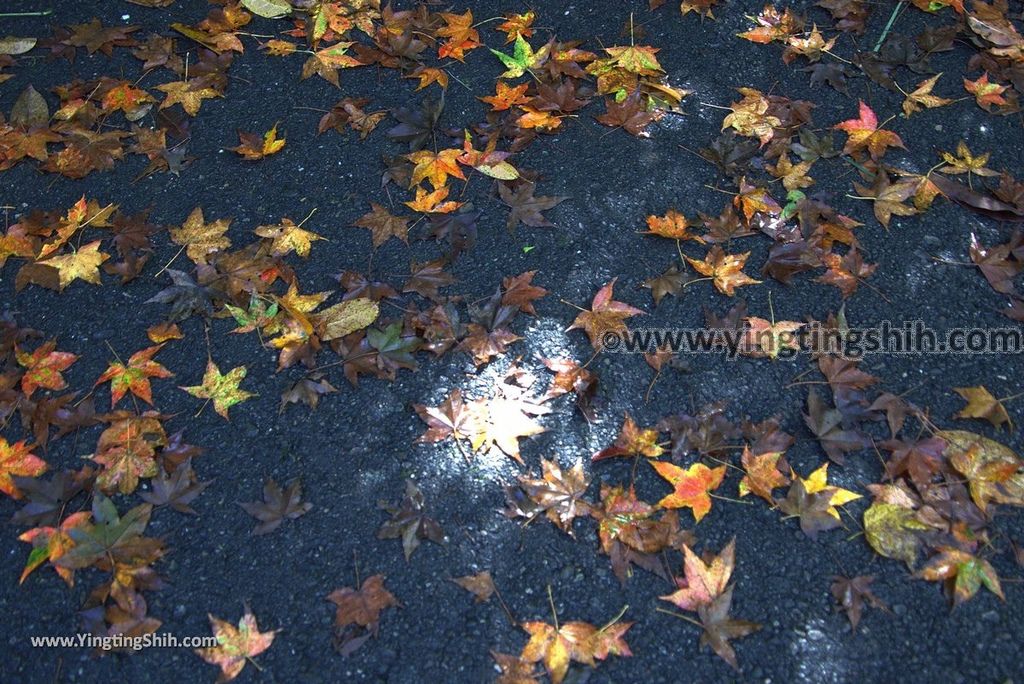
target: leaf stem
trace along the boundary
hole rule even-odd
[[[555,606],[553,599],[552,589],[550,583],[547,586],[547,592],[550,606],[552,613],[554,625],[556,632],[559,631],[558,615]]]
[[[685,615],[672,611],[658,607],[654,610],[661,613],[672,616],[690,623],[704,630],[704,625],[698,621]]]

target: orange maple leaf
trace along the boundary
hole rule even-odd
[[[879,160],[889,147],[905,148],[901,138],[894,132],[878,128],[878,120],[876,115],[868,105],[860,100],[859,107],[859,118],[844,121],[834,126],[835,129],[846,132],[849,136],[843,150],[847,154],[853,154],[862,149],[866,149],[874,160]]]
[[[751,252],[735,255],[727,255],[719,245],[714,245],[703,261],[686,257],[686,261],[700,274],[713,280],[715,287],[724,294],[733,297],[735,288],[741,286],[760,283],[761,281],[749,277],[741,271]]]
[[[0,491],[15,499],[20,499],[22,494],[13,481],[12,476],[21,476],[34,477],[40,475],[48,469],[46,462],[31,453],[31,449],[24,440],[11,444],[4,438],[0,436]]]
[[[715,490],[721,485],[725,475],[726,465],[710,468],[701,463],[695,463],[685,470],[668,462],[650,462],[655,471],[674,487],[674,491],[657,503],[661,508],[680,508],[687,507],[692,509],[695,519],[698,522],[710,511],[712,504],[709,492]]]
[[[436,153],[429,150],[422,150],[406,155],[406,158],[415,164],[409,186],[414,186],[427,179],[435,190],[445,186],[449,175],[462,180],[466,180],[458,164],[457,160],[463,151],[456,149],[447,149]]]
[[[963,80],[965,89],[974,96],[979,107],[980,107],[990,112],[992,105],[1000,106],[1007,105],[1007,100],[1001,95],[1007,90],[1007,86],[996,84],[998,83],[990,83],[988,73],[984,71],[983,75],[974,81],[970,81],[965,78]]]
[[[582,329],[587,333],[593,347],[598,351],[604,348],[603,336],[608,332],[622,334],[628,331],[624,322],[626,318],[646,313],[625,303],[612,300],[613,290],[617,277],[600,289],[593,299],[590,311],[582,311],[567,330]]]

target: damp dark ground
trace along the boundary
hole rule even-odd
[[[412,403],[438,404],[454,387],[473,392],[508,366],[506,358],[477,375],[465,356],[451,353],[389,383],[368,379],[354,389],[337,372],[328,376],[341,390],[312,411],[294,407],[278,415],[279,395],[302,371],[275,373],[276,357],[252,336],[227,334],[229,321],[212,325],[212,356],[222,369],[247,365],[246,387],[260,396],[233,408],[230,423],[208,410],[175,386],[199,383],[205,362],[202,323],[192,318],[183,327],[188,342],[168,345],[159,358],[177,377],[155,383],[155,403],[206,452],[195,464],[201,478],[216,480],[196,501],[197,518],[159,510],[149,528],[171,547],[159,568],[170,586],[149,596],[150,612],[177,636],[209,634],[207,612],[236,621],[247,601],[264,629],[282,629],[273,646],[240,676],[242,681],[490,681],[495,675],[489,651],[519,652],[526,639],[493,602],[478,605],[448,579],[488,568],[517,619],[549,619],[548,584],[560,617],[603,624],[625,607],[633,658],[612,658],[593,671],[573,665],[571,682],[757,681],[996,682],[1020,677],[1024,606],[1020,584],[1006,582],[1006,603],[985,592],[953,612],[937,585],[913,579],[902,564],[875,556],[853,526],[810,539],[766,506],[720,502],[696,528],[698,547],[716,550],[737,537],[734,614],[764,624],[762,631],[736,643],[741,671],[698,649],[694,626],[655,611],[665,581],[641,572],[622,588],[599,552],[592,522],[578,522],[576,541],[543,523],[523,528],[498,513],[515,464],[485,457],[467,465],[451,445],[414,445],[423,428]],[[570,198],[548,214],[556,228],[505,230],[506,210],[478,176],[466,194],[483,213],[478,244],[455,262],[453,292],[474,299],[491,293],[504,276],[532,269],[550,293],[516,330],[526,339],[511,350],[542,376],[534,354],[590,357],[584,334],[562,332],[577,312],[559,300],[587,304],[598,287],[617,276],[617,298],[653,312],[645,323],[698,327],[705,306],[722,312],[731,301],[700,284],[655,309],[641,281],[662,271],[675,256],[671,243],[637,236],[645,215],[676,207],[688,214],[718,211],[729,197],[706,187],[720,182],[714,168],[684,149],[706,146],[725,113],[699,103],[729,105],[740,85],[815,101],[814,120],[821,129],[854,115],[861,96],[884,118],[899,111],[899,98],[862,78],[851,80],[851,97],[809,87],[807,75],[782,65],[778,50],[737,40],[757,2],[724,2],[716,22],[680,17],[674,6],[651,15],[645,2],[551,2],[539,5],[537,24],[593,49],[623,43],[631,9],[674,85],[693,90],[680,115],[666,116],[644,140],[595,124],[596,104],[514,160],[541,175],[539,194]],[[30,208],[64,208],[84,194],[132,213],[151,207],[156,223],[179,225],[197,204],[211,217],[234,217],[229,235],[244,244],[252,227],[318,210],[307,226],[327,237],[297,269],[305,292],[336,289],[333,273],[366,267],[370,248],[367,232],[348,227],[374,202],[388,201],[380,187],[381,155],[403,152],[378,129],[366,139],[315,131],[320,112],[344,96],[371,97],[373,110],[418,103],[412,82],[370,69],[342,72],[340,92],[319,78],[298,82],[301,59],[268,59],[249,38],[232,68],[227,98],[205,102],[193,125],[189,153],[197,159],[178,176],[162,174],[132,184],[146,160],[138,156],[79,181],[50,177],[24,164],[0,176],[0,203],[13,206],[10,217]],[[856,177],[835,160],[814,173],[820,191],[842,212],[866,222],[858,234],[878,273],[845,304],[851,325],[922,319],[938,330],[961,325],[1002,327],[1001,301],[976,270],[939,263],[932,256],[964,261],[972,231],[987,245],[1007,240],[1010,229],[941,201],[924,216],[894,221],[888,233],[872,220],[870,204],[843,197]],[[806,357],[776,362],[701,357],[689,359],[689,372],[666,371],[644,403],[651,372],[641,357],[609,356],[595,360],[605,404],[591,426],[562,398],[543,420],[549,431],[523,443],[524,458],[534,470],[542,456],[568,464],[610,443],[627,409],[640,423],[723,399],[733,419],[779,415],[798,439],[788,458],[804,474],[825,458],[800,418],[807,388],[785,386],[809,366]],[[212,681],[217,671],[186,649],[152,649],[136,655],[96,657],[88,650],[32,650],[29,635],[71,635],[81,630],[77,610],[98,575],[86,570],[71,591],[47,568],[16,584],[28,551],[12,526],[0,538],[3,561],[0,604],[4,681]],[[147,327],[161,320],[163,308],[143,303],[166,284],[153,265],[128,287],[75,284],[61,295],[34,286],[14,294],[12,265],[0,273],[2,305],[82,358],[66,374],[71,387],[88,387],[107,365],[110,344],[122,353],[145,347]],[[935,422],[979,431],[1021,449],[1021,437],[951,420],[962,404],[949,388],[986,383],[999,397],[1017,393],[1023,366],[1017,357],[871,356],[862,365],[890,391],[929,407]],[[992,165],[1024,176],[1024,139],[1018,117],[993,117],[966,101],[891,123],[911,151],[896,156],[904,168],[924,171],[962,138],[972,149],[993,151]],[[385,613],[379,636],[346,660],[332,651],[330,590],[355,583],[355,562],[363,576],[381,572],[404,607]],[[171,21],[195,23],[208,11],[204,2],[181,1],[170,11],[153,11],[123,2],[56,2],[50,19],[0,19],[0,34],[45,35],[51,23],[136,23],[164,33]],[[449,542],[423,545],[407,564],[396,540],[377,540],[378,501],[399,499],[405,476],[416,477]],[[113,58],[80,55],[75,64],[26,60],[0,88],[0,109],[6,111],[29,82],[41,90],[77,77],[139,73],[138,64],[120,49]],[[754,315],[766,316],[770,292],[778,319],[822,318],[841,304],[837,291],[801,275],[790,288],[772,281],[740,291]],[[264,479],[302,477],[313,512],[265,537],[250,537],[253,522],[236,504],[257,498]],[[484,117],[476,95],[491,93],[501,66],[482,50],[454,70],[444,122],[458,129]],[[828,595],[832,575],[875,574],[875,590],[892,612],[869,611],[855,635]],[[289,142],[281,153],[253,165],[226,149],[237,144],[236,129],[264,131],[278,121]],[[375,270],[400,282],[410,263],[438,255],[434,242],[389,243],[375,256]],[[1021,536],[1019,511],[1004,511],[993,523],[1002,541],[992,561],[1003,578],[1019,577],[1004,540]],[[876,456],[865,452],[831,475],[838,484],[858,491],[881,476]],[[75,466],[96,437],[91,433],[56,443],[46,456],[52,466]],[[968,51],[961,47],[936,59],[949,93],[957,91]],[[477,20],[527,8],[518,2],[473,2]],[[593,468],[595,481],[621,482],[630,475],[628,463]],[[664,484],[641,476],[639,494],[650,501],[664,494]],[[750,273],[764,262],[767,240],[753,238]],[[164,264],[176,251],[163,234],[152,264]],[[863,43],[880,35],[888,7],[875,13]],[[914,32],[927,20],[908,11],[896,30]],[[269,34],[280,26],[258,19],[249,30]],[[141,83],[149,88],[169,79],[155,73]],[[497,48],[502,36],[487,29],[484,39]],[[5,499],[0,508],[9,517],[16,505]],[[847,507],[859,519],[864,503]],[[905,87],[920,79],[903,72]]]

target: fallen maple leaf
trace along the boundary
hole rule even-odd
[[[298,255],[305,258],[309,256],[311,248],[313,242],[326,239],[311,231],[302,228],[300,224],[295,224],[290,218],[282,218],[279,225],[262,225],[252,230],[256,235],[270,240],[270,250],[276,256],[284,256],[294,251]]]
[[[31,449],[24,440],[11,444],[3,437],[0,437],[0,491],[15,499],[22,499],[22,493],[14,483],[12,477],[26,476],[35,477],[45,472],[48,468],[46,462],[31,453]]]
[[[699,522],[712,508],[710,493],[721,485],[725,475],[726,465],[710,468],[701,463],[695,463],[684,469],[667,462],[655,462],[650,463],[657,473],[674,487],[674,491],[660,500],[657,504],[663,508],[691,508],[696,521]]]
[[[506,67],[506,71],[498,77],[502,79],[513,79],[521,77],[526,71],[539,68],[548,57],[551,47],[551,43],[546,44],[535,52],[522,33],[518,33],[515,37],[512,56],[493,49],[489,49]]]
[[[929,526],[921,521],[914,509],[907,505],[888,503],[881,498],[877,498],[864,513],[863,518],[865,538],[874,551],[885,557],[904,561],[911,570],[915,567],[922,542],[921,535],[929,531]],[[912,500],[909,505],[915,505]]]
[[[16,359],[19,365],[25,368],[20,385],[26,399],[30,398],[38,387],[50,390],[61,390],[67,388],[67,384],[61,373],[78,360],[79,356],[72,353],[55,351],[56,347],[56,340],[50,340],[29,353],[23,352],[16,348]]]
[[[168,378],[174,375],[158,362],[151,359],[162,347],[161,343],[133,353],[126,365],[119,361],[113,362],[94,384],[94,387],[109,381],[111,385],[111,409],[125,396],[128,391],[152,406],[152,391],[149,378]]]
[[[203,100],[212,98],[223,97],[223,93],[209,85],[209,82],[201,78],[197,78],[186,81],[174,82],[156,86],[157,90],[164,92],[167,96],[161,104],[159,109],[164,109],[180,103],[186,113],[193,117],[197,115],[201,107]]]
[[[887,606],[873,592],[870,587],[875,578],[869,574],[850,578],[839,576],[834,577],[830,590],[839,607],[846,615],[851,625],[852,632],[856,631],[862,615],[865,603],[875,609],[888,610]]]
[[[410,186],[414,186],[425,180],[429,181],[432,187],[436,190],[446,186],[448,175],[465,181],[465,177],[458,163],[458,159],[463,152],[458,149],[447,149],[436,153],[429,150],[420,150],[409,154],[405,157],[415,165],[410,182]]]
[[[744,319],[747,325],[744,332],[743,345],[746,354],[753,356],[765,356],[773,360],[777,359],[781,354],[785,359],[790,354],[785,350],[800,351],[800,339],[795,333],[805,325],[794,321],[769,321],[765,319],[756,317],[748,317]]]
[[[487,602],[496,590],[492,577],[490,572],[485,570],[474,575],[469,575],[457,578],[452,578],[451,581],[473,594],[477,603]]]
[[[502,201],[511,209],[507,221],[507,226],[510,231],[520,224],[532,227],[550,227],[554,225],[540,213],[549,210],[564,201],[567,197],[551,196],[534,197],[536,185],[524,182],[518,185],[514,190],[506,184],[499,184],[498,189]]]
[[[372,211],[357,219],[352,225],[371,230],[373,248],[377,248],[392,237],[395,237],[408,244],[408,227],[409,219],[405,217],[392,215],[384,206],[371,202]]]
[[[497,652],[491,649],[491,655],[495,662],[495,666],[500,672],[499,678],[495,680],[495,684],[539,684],[539,674],[536,663],[526,662],[519,656]]]
[[[99,266],[109,259],[109,254],[99,251],[100,241],[96,240],[81,247],[68,254],[54,256],[43,261],[35,262],[39,265],[55,268],[58,272],[58,291],[63,291],[65,287],[75,280],[80,279],[94,285],[102,285],[99,270]]]
[[[644,314],[641,310],[624,303],[613,300],[613,290],[617,277],[601,288],[595,296],[592,302],[590,311],[581,311],[567,330],[578,329],[583,329],[587,334],[596,352],[604,348],[604,336],[609,333],[621,335],[628,332],[624,320],[633,316]]]
[[[216,412],[228,420],[228,411],[232,406],[245,401],[256,395],[250,392],[240,389],[239,385],[245,378],[247,371],[243,365],[233,369],[226,375],[222,375],[217,365],[209,359],[201,385],[180,388],[196,397],[213,401]]]
[[[650,215],[646,218],[647,230],[642,233],[678,240],[693,240],[699,243],[705,243],[703,238],[690,232],[689,229],[697,225],[675,209],[670,209],[662,216]]]
[[[592,462],[614,457],[642,455],[652,459],[664,454],[664,448],[658,444],[659,432],[656,428],[639,428],[627,411],[619,434],[612,445],[592,455]]]
[[[929,581],[945,581],[952,596],[955,607],[975,596],[982,585],[1005,602],[1005,596],[1001,588],[999,578],[993,566],[986,560],[964,550],[950,547],[942,547],[937,555],[930,560],[917,575]]]
[[[261,522],[253,530],[253,535],[264,535],[277,529],[285,519],[293,520],[306,514],[312,509],[313,505],[307,501],[303,501],[301,483],[298,479],[292,481],[286,489],[282,489],[272,477],[265,482],[263,489],[264,500],[238,504],[250,515]]]
[[[873,160],[879,161],[889,147],[905,148],[903,143],[899,136],[894,132],[878,128],[878,119],[872,109],[862,101],[859,102],[859,118],[844,121],[834,126],[835,129],[843,131],[849,135],[843,150],[846,154],[855,154],[858,150],[866,149]]]
[[[745,474],[738,487],[739,496],[743,497],[751,493],[761,497],[773,505],[775,503],[772,491],[789,483],[789,479],[781,469],[787,466],[782,452],[766,452],[754,455],[748,446],[744,445],[741,461]]]
[[[776,502],[781,511],[790,516],[799,517],[801,529],[811,538],[815,538],[818,532],[841,526],[840,514],[837,507],[862,497],[858,494],[838,487],[830,486],[827,481],[828,465],[827,461],[804,480],[791,471],[792,482],[786,499]]]
[[[67,552],[74,544],[69,532],[73,529],[81,527],[87,523],[91,515],[89,511],[81,511],[70,515],[62,521],[59,527],[37,527],[25,532],[18,537],[19,541],[30,543],[33,547],[19,580],[19,584],[23,583],[32,572],[48,560],[52,564]],[[74,586],[74,569],[53,565],[56,572],[70,586]]]
[[[569,665],[573,661],[594,667],[596,660],[605,660],[609,655],[632,656],[631,652],[623,637],[634,623],[613,621],[600,629],[586,622],[567,622],[555,627],[543,622],[524,622],[520,626],[530,635],[530,639],[522,651],[521,658],[528,663],[543,662],[553,684],[560,684],[566,676]]]
[[[469,166],[489,177],[510,182],[519,178],[519,172],[507,159],[512,153],[496,151],[497,137],[492,137],[483,151],[476,150],[473,146],[471,134],[467,130],[464,135],[463,153],[456,159],[460,163]]]
[[[990,111],[993,105],[1000,106],[1008,104],[1007,100],[1003,97],[1003,93],[1007,91],[1008,86],[990,83],[987,70],[984,74],[973,82],[963,77],[963,83],[966,91],[974,95],[978,106],[986,111]]]
[[[495,27],[495,31],[506,33],[506,44],[511,43],[519,36],[529,37],[533,35],[532,25],[535,19],[535,12],[531,10],[521,14],[506,14],[502,17],[506,20],[501,24]]]
[[[162,467],[150,483],[152,488],[151,492],[140,492],[141,498],[156,507],[167,506],[181,513],[197,515],[197,513],[190,505],[213,481],[199,481],[188,460],[169,474]]]
[[[232,219],[220,219],[206,224],[203,212],[200,207],[196,207],[190,214],[180,228],[171,228],[169,232],[173,242],[185,248],[186,253],[191,260],[198,264],[206,264],[208,256],[231,246],[231,241],[226,235]]]
[[[101,434],[94,453],[89,458],[105,467],[96,478],[96,486],[106,493],[116,490],[123,494],[131,493],[137,488],[140,478],[150,478],[156,476],[159,467],[156,461],[156,448],[166,444],[166,435],[159,419],[152,414],[138,416],[123,413],[121,418],[112,421],[111,425]]]
[[[721,247],[716,244],[707,253],[703,261],[686,257],[686,261],[699,273],[707,278],[712,280],[716,288],[727,296],[733,296],[736,287],[760,283],[761,281],[748,277],[742,270],[751,252],[735,255],[727,255]]]
[[[562,469],[555,460],[541,459],[542,475],[539,479],[524,475],[518,477],[518,492],[513,487],[506,491],[511,504],[508,514],[533,519],[542,513],[563,532],[574,537],[573,522],[576,517],[587,515],[590,511],[590,504],[582,498],[589,487],[590,479],[583,470],[582,461],[578,461],[570,468]],[[519,492],[530,501],[525,505],[519,498]]]
[[[223,683],[235,679],[242,671],[246,663],[269,648],[279,630],[260,632],[255,617],[247,606],[245,613],[238,623],[237,627],[210,614],[208,615],[214,636],[218,639],[218,646],[196,649],[196,653],[208,663],[218,666],[222,669],[217,681]]]
[[[336,612],[334,628],[336,648],[344,655],[350,655],[371,637],[376,636],[379,630],[380,613],[390,607],[401,607],[400,602],[384,586],[385,575],[378,574],[366,578],[359,589],[344,587],[330,593],[326,598],[336,605]]]
[[[684,275],[679,269],[679,263],[674,261],[665,272],[660,275],[645,280],[641,285],[645,288],[651,290],[653,300],[657,307],[663,298],[668,295],[677,296],[681,293],[684,285]]]
[[[250,161],[256,161],[277,153],[286,145],[286,139],[277,137],[277,124],[261,136],[258,134],[240,131],[238,133],[241,144],[230,149]]]
[[[704,631],[701,636],[700,643],[702,647],[706,645],[710,646],[715,653],[732,666],[736,670],[740,670],[735,652],[731,645],[730,640],[747,636],[761,629],[760,624],[745,620],[737,620],[730,617],[733,587],[729,587],[719,596],[714,599],[709,605],[700,607],[697,612]]]
[[[697,612],[703,631],[700,641],[701,647],[709,645],[716,654],[731,665],[734,669],[738,669],[738,661],[729,640],[746,636],[760,629],[760,625],[748,621],[731,619],[730,615],[733,589],[728,583],[734,568],[735,556],[735,537],[720,553],[706,561],[697,556],[687,544],[683,546],[685,579],[676,578],[676,583],[680,588],[672,594],[660,597],[684,610]]]
[[[406,490],[400,505],[381,504],[381,508],[391,514],[391,518],[383,523],[378,531],[378,538],[383,539],[401,538],[406,562],[410,559],[413,552],[418,548],[421,539],[427,539],[441,545],[445,542],[444,532],[436,521],[426,515],[424,496],[413,480],[407,479],[405,484]]]
[[[953,417],[960,418],[974,418],[988,421],[995,428],[1005,424],[1012,428],[1012,422],[1001,400],[996,398],[983,386],[963,387],[953,388],[968,403]]]
[[[954,469],[967,479],[972,500],[983,512],[987,512],[989,502],[1002,503],[1024,507],[1024,462],[1010,449],[1003,444],[971,432],[956,430],[942,430],[935,435],[946,442],[946,455]]]
[[[476,98],[491,105],[491,111],[504,111],[516,106],[528,103],[531,99],[525,95],[530,85],[531,84],[525,83],[515,86],[508,85],[505,81],[499,80],[496,84],[496,94],[492,96],[485,96]]]
[[[66,568],[79,569],[95,565],[110,572],[116,567],[127,568],[150,564],[164,555],[163,544],[160,540],[142,536],[149,522],[152,512],[152,505],[145,503],[134,507],[121,516],[112,501],[101,492],[94,492],[92,506],[92,521],[83,523],[66,531],[74,544],[59,558],[54,559],[55,564]]]
[[[915,90],[909,93],[905,93],[905,98],[902,104],[903,111],[907,117],[926,108],[931,109],[951,104],[955,101],[932,94],[932,90],[942,74],[941,73],[924,80],[918,84]]]
[[[742,135],[759,138],[762,147],[773,138],[775,129],[783,124],[778,117],[767,114],[770,106],[769,100],[759,91],[749,88],[739,88],[739,92],[743,95],[743,99],[730,105],[732,112],[724,118],[721,129],[733,128]]]

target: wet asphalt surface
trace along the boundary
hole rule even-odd
[[[238,681],[490,681],[495,675],[489,651],[518,652],[527,640],[495,603],[477,604],[448,578],[490,569],[509,607],[520,620],[550,619],[546,586],[550,583],[560,619],[605,624],[626,605],[632,658],[612,658],[593,671],[575,665],[568,681],[993,682],[1020,678],[1024,601],[1019,584],[1006,582],[1006,603],[985,592],[953,612],[938,586],[911,578],[903,564],[877,557],[853,529],[832,531],[812,541],[766,506],[718,502],[696,529],[699,548],[717,550],[737,536],[734,615],[764,624],[763,630],[736,643],[740,673],[698,646],[695,627],[654,611],[666,582],[642,572],[620,587],[588,521],[578,522],[576,541],[544,523],[524,528],[500,515],[503,485],[519,472],[508,459],[482,458],[468,466],[451,444],[414,445],[423,428],[410,404],[436,405],[455,387],[474,395],[509,366],[504,358],[477,374],[465,355],[451,353],[389,383],[366,378],[356,390],[337,372],[329,377],[341,391],[324,399],[316,411],[293,407],[278,415],[279,393],[302,374],[299,368],[275,374],[276,358],[252,336],[228,335],[230,321],[213,322],[212,356],[223,370],[246,364],[253,399],[232,409],[230,423],[208,410],[193,418],[198,403],[175,386],[199,384],[205,360],[199,319],[182,325],[188,342],[168,345],[159,358],[177,377],[154,383],[156,404],[206,453],[194,463],[200,478],[216,480],[196,501],[197,518],[158,510],[148,532],[164,536],[171,550],[158,567],[170,586],[147,596],[151,613],[174,635],[208,635],[207,612],[236,621],[247,601],[264,629],[282,629],[273,646]],[[599,287],[617,275],[616,298],[652,312],[644,324],[698,327],[705,306],[721,312],[733,302],[699,284],[655,308],[640,282],[662,271],[674,257],[674,245],[636,235],[646,215],[675,207],[687,214],[718,212],[729,197],[706,187],[721,182],[714,168],[679,147],[704,147],[716,134],[724,112],[700,104],[728,105],[741,85],[817,102],[813,118],[820,129],[854,116],[861,96],[884,118],[898,111],[900,99],[863,79],[851,80],[851,98],[808,85],[807,75],[783,66],[776,49],[736,40],[759,3],[731,1],[714,22],[679,16],[674,6],[649,14],[645,2],[545,2],[536,23],[592,49],[622,43],[631,8],[674,85],[693,90],[682,110],[652,126],[649,140],[596,125],[597,103],[516,158],[516,165],[540,172],[539,194],[571,198],[546,214],[556,228],[504,230],[506,210],[479,176],[466,194],[483,213],[478,244],[455,263],[453,292],[474,299],[488,295],[505,276],[532,269],[551,294],[537,303],[537,318],[519,317],[514,355],[543,377],[534,354],[591,356],[584,334],[562,332],[577,313],[559,299],[586,305]],[[27,163],[0,175],[0,203],[23,209],[67,207],[83,194],[131,213],[151,207],[154,222],[179,225],[197,204],[209,217],[234,217],[230,235],[245,244],[250,228],[287,216],[299,221],[316,207],[308,227],[327,237],[297,269],[305,292],[336,288],[332,273],[367,267],[369,236],[349,224],[386,196],[380,188],[381,156],[405,151],[384,136],[388,121],[361,143],[354,135],[315,134],[319,113],[344,96],[371,97],[373,110],[418,103],[411,82],[367,68],[343,72],[340,92],[319,78],[298,82],[301,59],[268,59],[247,39],[247,51],[234,61],[227,98],[205,102],[193,125],[189,153],[197,158],[180,176],[162,174],[131,184],[146,162],[137,156],[78,182],[40,174]],[[1011,229],[941,201],[924,216],[894,220],[888,233],[872,220],[870,204],[844,197],[856,175],[835,159],[815,167],[816,186],[838,209],[867,224],[857,233],[877,271],[870,281],[886,298],[863,286],[845,305],[851,325],[922,319],[937,330],[962,325],[1003,327],[1002,301],[976,270],[937,263],[932,256],[965,261],[970,232],[987,244],[1007,241]],[[596,359],[604,405],[590,426],[564,397],[542,421],[549,431],[522,443],[524,458],[535,471],[542,456],[570,463],[611,443],[626,409],[642,424],[722,399],[733,419],[780,416],[798,441],[786,456],[802,474],[824,459],[800,416],[807,390],[784,387],[809,366],[806,357],[776,362],[703,356],[689,359],[689,372],[666,370],[644,404],[651,372],[641,357],[607,356]],[[99,658],[84,650],[33,651],[28,635],[78,633],[77,609],[99,574],[84,571],[71,591],[48,569],[16,584],[27,553],[12,526],[0,538],[0,637],[5,681],[213,681],[216,670],[185,649],[161,649]],[[163,308],[142,304],[166,284],[152,266],[133,284],[96,289],[79,282],[60,295],[34,286],[14,295],[13,266],[0,271],[0,301],[24,324],[58,337],[60,349],[82,355],[66,375],[71,388],[88,387],[107,366],[108,342],[122,353],[146,347],[145,328],[161,320]],[[986,384],[998,397],[1017,393],[1024,364],[1016,357],[873,357],[861,364],[888,390],[929,408],[937,424],[979,431],[1021,450],[1021,435],[951,420],[961,403],[950,387]],[[992,166],[1024,176],[1024,137],[1018,117],[994,118],[967,101],[891,123],[910,149],[891,160],[921,172],[963,138],[973,150],[993,151]],[[381,572],[404,607],[385,613],[379,636],[346,660],[332,651],[330,591],[355,582],[355,562],[362,576]],[[407,564],[396,540],[377,540],[378,500],[398,500],[406,476],[416,477],[449,543],[423,545]],[[739,291],[754,315],[767,316],[769,292],[778,319],[822,318],[840,306],[839,292],[801,274],[789,288],[774,281]],[[76,77],[139,72],[138,63],[120,49],[113,58],[80,54],[76,63],[27,61],[0,90],[0,109],[7,112],[24,85],[48,88]],[[255,499],[268,476],[283,482],[301,475],[313,512],[265,537],[250,537],[252,521],[236,503]],[[56,2],[53,22],[70,25],[94,17],[164,31],[170,21],[196,22],[206,13],[206,3],[188,1],[165,13],[122,3]],[[482,118],[486,107],[473,96],[491,93],[501,65],[482,50],[471,54],[448,90],[444,123],[457,129]],[[832,575],[875,574],[875,591],[893,611],[868,611],[857,634],[834,609],[828,589]],[[282,153],[251,165],[225,149],[237,144],[236,129],[264,131],[276,122],[289,141]],[[438,256],[434,242],[389,243],[375,256],[375,270],[400,282],[410,263]],[[877,458],[864,453],[831,470],[835,483],[859,491],[881,477]],[[96,436],[57,441],[45,456],[52,466],[76,466]],[[935,58],[955,92],[968,52],[958,49]],[[50,21],[0,19],[0,34],[43,35]],[[588,465],[596,483],[628,481],[630,463]],[[1004,508],[991,527],[1004,537],[1021,538],[1021,513]],[[477,19],[525,9],[520,3],[473,2]],[[1005,546],[991,561],[1004,579],[1021,575]],[[638,495],[652,501],[666,490],[653,476],[639,478]],[[769,240],[750,238],[752,274],[764,263]],[[151,264],[164,264],[176,251],[163,234]],[[908,12],[896,30],[920,30],[923,18]],[[866,36],[878,36],[888,12],[876,12]],[[277,26],[257,19],[250,30],[269,34]],[[151,87],[170,79],[154,73],[142,83]],[[484,40],[500,48],[501,35],[488,30]],[[4,499],[0,511],[7,518],[17,507]],[[864,501],[847,506],[859,520]]]

